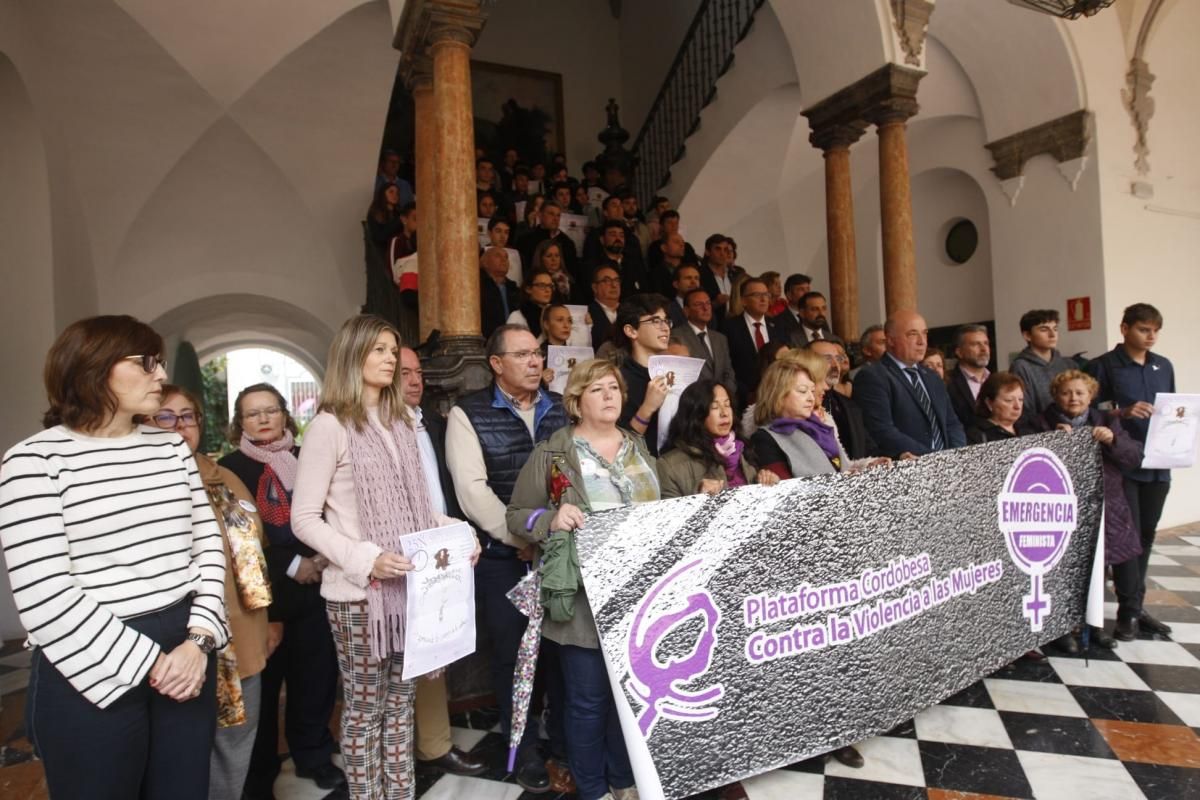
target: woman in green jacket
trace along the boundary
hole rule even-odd
[[[573,532],[583,527],[585,513],[658,500],[660,496],[654,461],[640,436],[617,427],[626,392],[618,368],[610,361],[592,358],[573,367],[562,399],[571,422],[536,447],[520,473],[507,513],[509,530],[515,535],[565,557],[548,557],[542,569],[578,569],[565,563]],[[633,797],[634,779],[598,641],[592,613],[581,581],[575,593],[551,606],[543,625],[543,636],[559,645],[566,689],[565,706],[569,764],[581,800],[600,800],[613,788],[616,798]]]
[[[724,385],[712,379],[700,379],[688,386],[680,397],[678,408],[671,422],[668,440],[671,450],[658,458],[657,468],[663,499],[700,493],[714,494],[726,488],[746,485],[754,482],[770,485],[779,482],[778,475],[768,470],[758,471],[744,455],[744,441],[739,439],[734,428],[734,412],[730,393]]]

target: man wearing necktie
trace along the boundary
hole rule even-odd
[[[864,368],[855,380],[854,397],[864,413],[866,425],[882,454],[896,458],[915,456],[966,445],[965,432],[953,409],[944,383],[931,371],[919,364],[926,354],[928,330],[924,318],[915,311],[904,310],[893,313],[885,324],[887,352],[880,361]]]
[[[727,319],[724,333],[727,338],[734,372],[736,377],[739,408],[752,402],[760,377],[758,367],[758,353],[767,344],[784,336],[775,323],[766,313],[770,303],[768,287],[759,278],[751,278],[742,282],[739,292],[744,311],[742,315]]]

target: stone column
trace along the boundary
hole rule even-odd
[[[912,211],[906,135],[906,120],[918,112],[916,97],[918,83],[925,73],[895,64],[889,64],[865,79],[868,86],[863,118],[878,128],[882,249],[884,272],[885,311],[889,315],[898,309],[917,309],[917,279],[912,221]]]
[[[419,326],[420,337],[423,342],[434,329],[440,328],[439,279],[437,268],[437,223],[436,140],[434,117],[434,90],[431,64],[426,63],[409,77],[409,86],[414,102],[415,129],[414,146],[415,154],[418,233],[419,303]]]
[[[433,65],[433,134],[436,139],[437,168],[434,176],[437,219],[435,256],[440,286],[448,290],[438,293],[439,316],[443,337],[480,337],[480,306],[478,240],[476,230],[475,174],[470,65],[472,33],[464,28],[447,26],[434,29],[430,36]]]
[[[853,341],[859,336],[857,261],[850,163],[850,146],[862,135],[863,127],[859,124],[843,124],[830,126],[812,134],[811,141],[823,150],[825,165],[825,193],[830,306],[834,331],[846,341]]]

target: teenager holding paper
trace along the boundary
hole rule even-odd
[[[648,369],[650,356],[665,354],[670,342],[672,322],[667,312],[668,301],[659,294],[637,294],[622,302],[618,308],[614,343],[624,356],[619,368],[627,391],[622,392],[625,398],[618,424],[643,436],[652,455],[657,455],[658,415],[669,391],[664,375],[651,379]]]
[[[330,348],[319,413],[309,425],[299,463],[292,506],[294,533],[330,562],[322,574],[322,590],[335,640],[344,693],[341,734],[349,794],[352,799],[413,798],[413,680],[402,680],[406,592],[405,575],[413,566],[400,552],[399,536],[455,522],[433,509],[411,416],[404,405],[399,370],[399,336],[395,328],[380,317],[362,315],[350,318],[336,334]]]
[[[593,359],[574,366],[562,399],[571,423],[537,445],[518,477],[507,512],[507,523],[510,534],[541,546],[545,582],[578,587],[560,590],[547,612],[542,631],[544,637],[558,644],[565,682],[565,705],[569,762],[580,800],[599,800],[613,787],[616,798],[636,798],[633,775],[598,640],[594,619],[578,570],[578,559],[570,557],[574,547],[572,532],[582,527],[585,513],[658,500],[660,495],[654,460],[641,437],[617,426],[626,390],[619,369],[607,359]]]

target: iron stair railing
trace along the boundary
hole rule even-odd
[[[684,155],[686,139],[698,128],[701,110],[714,98],[717,81],[733,63],[735,47],[749,32],[755,14],[766,0],[703,0],[635,141],[632,150],[639,164],[634,180],[634,188],[642,208],[647,208],[658,189],[669,181],[671,166]]]

